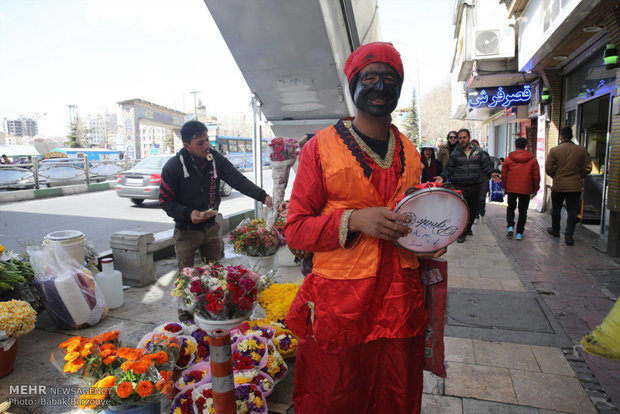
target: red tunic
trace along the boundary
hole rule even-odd
[[[311,273],[304,281],[286,319],[287,324],[301,339],[295,370],[294,402],[296,413],[340,412],[379,412],[404,413],[419,412],[422,383],[423,343],[422,337],[427,323],[422,286],[418,270],[402,269],[395,243],[381,240],[380,245],[380,263],[377,277],[348,280],[326,279]],[[343,209],[327,215],[320,215],[327,198],[319,151],[316,139],[311,139],[303,149],[288,212],[286,231],[287,242],[291,248],[312,251],[333,250],[339,246],[339,228]],[[371,182],[386,203],[396,190],[402,163],[398,156],[400,145],[398,139],[392,167],[384,170],[369,157],[365,157],[366,162],[372,169]]]

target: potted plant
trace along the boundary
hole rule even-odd
[[[18,348],[17,337],[28,333],[34,329],[36,320],[36,312],[27,302],[19,300],[12,300],[4,302],[0,302],[0,377],[4,377],[13,371]]]

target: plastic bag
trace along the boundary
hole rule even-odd
[[[491,180],[489,180],[489,198],[490,202],[502,202],[504,201],[503,196],[503,192],[502,183],[500,182],[495,182]]]
[[[446,308],[447,290],[447,262],[443,260],[433,259],[419,259],[420,263],[420,268],[422,281],[425,287],[425,301],[428,318],[428,324],[425,336],[425,352],[423,369],[443,378],[446,377],[444,346],[444,332]]]
[[[107,312],[107,307],[103,293],[96,284],[91,272],[70,258],[61,250],[47,250],[42,247],[31,246],[27,249],[35,276],[35,285],[48,312],[58,327],[64,329],[77,329],[97,324]]]
[[[581,341],[581,345],[585,351],[591,354],[608,358],[620,360],[620,300],[619,298],[609,313],[598,327],[591,333],[585,336]]]

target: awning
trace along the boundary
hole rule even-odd
[[[36,156],[40,155],[34,146],[30,144],[23,145],[0,145],[0,155],[7,155],[8,157],[23,156]]]

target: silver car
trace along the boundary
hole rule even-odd
[[[167,154],[147,157],[130,169],[126,171],[119,173],[116,188],[116,192],[119,197],[130,198],[135,205],[141,205],[146,200],[159,200],[159,188],[161,181],[161,173],[164,166],[167,161],[175,155]],[[232,188],[223,181],[220,181],[220,192],[223,197],[231,195]]]

